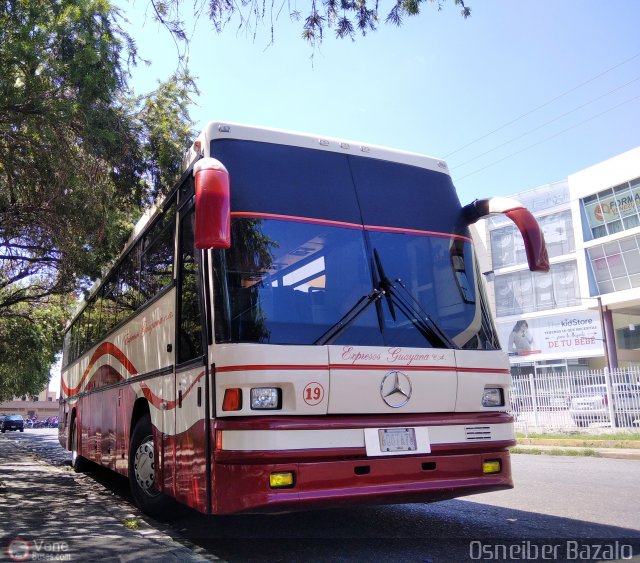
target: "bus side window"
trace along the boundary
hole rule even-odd
[[[175,210],[173,203],[163,214],[145,235],[142,242],[141,253],[141,265],[140,284],[139,288],[134,288],[137,281],[134,270],[132,271],[130,281],[125,283],[127,293],[129,289],[136,294],[128,297],[144,303],[152,298],[173,283],[174,226]]]
[[[180,221],[180,244],[178,287],[178,327],[179,333],[177,351],[177,364],[188,361],[203,355],[202,328],[200,307],[199,303],[200,285],[198,273],[198,265],[194,243],[194,214],[192,209]]]

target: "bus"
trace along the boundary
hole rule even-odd
[[[206,514],[287,511],[358,504],[425,502],[513,487],[508,448],[515,444],[513,420],[509,412],[510,366],[498,340],[473,247],[470,224],[493,213],[504,213],[515,222],[524,238],[530,269],[547,272],[549,265],[543,235],[533,216],[515,200],[499,198],[480,199],[461,206],[445,162],[425,156],[350,141],[212,121],[187,151],[183,176],[159,206],[142,219],[118,260],[95,286],[69,324],[65,333],[58,435],[78,472],[98,463],[128,477],[135,502],[148,514],[163,515],[176,500]]]

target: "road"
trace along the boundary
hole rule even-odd
[[[542,556],[557,561],[608,559],[625,559],[632,554],[640,561],[640,486],[638,461],[582,457],[521,455],[512,456],[515,490],[484,494],[429,505],[419,504],[353,508],[278,515],[254,515],[206,517],[182,506],[175,510],[175,519],[164,530],[176,539],[190,542],[206,550],[213,557],[228,561],[402,561],[437,562],[487,560],[542,560]],[[9,437],[53,464],[65,463],[70,457],[57,444],[56,431],[44,429],[14,433]],[[91,484],[106,486],[125,503],[131,503],[126,479],[97,468],[89,474]]]

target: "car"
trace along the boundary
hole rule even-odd
[[[610,410],[609,397],[606,384],[595,384],[585,386],[578,389],[570,404],[569,413],[575,424],[580,427],[585,427],[594,422],[610,422]],[[640,418],[640,385],[627,383],[612,384],[612,398],[611,407],[615,418],[616,426],[622,427],[631,426]]]
[[[512,382],[510,394],[512,410],[515,413],[527,410],[528,411],[539,409],[546,411],[566,409],[570,406],[569,393],[561,389],[548,389],[543,386],[537,387],[535,398],[533,395],[529,381],[516,380]]]
[[[24,432],[24,419],[19,415],[8,415],[3,419],[1,426],[1,432],[4,433],[8,430],[19,430],[20,432]]]

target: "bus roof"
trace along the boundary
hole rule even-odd
[[[442,160],[424,155],[355,141],[269,128],[251,126],[231,122],[211,121],[197,138],[186,154],[183,163],[185,170],[198,158],[210,156],[210,144],[212,140],[226,138],[280,144],[348,154],[390,161],[420,167],[449,175],[448,165]]]

